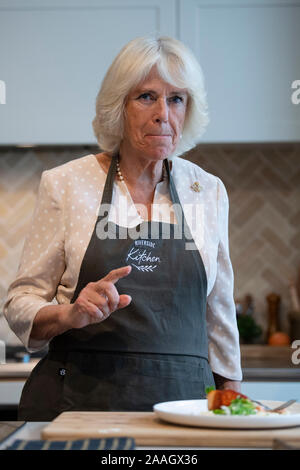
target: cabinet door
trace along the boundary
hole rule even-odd
[[[6,380],[2,379],[1,381],[0,388],[0,407],[4,405],[18,405],[25,382],[25,380]]]
[[[4,104],[0,104],[0,145],[10,145],[27,143],[40,144],[96,144],[92,129],[96,96],[105,72],[121,48],[131,39],[150,33],[156,33],[176,36],[176,27],[175,14],[176,0],[26,0],[0,0],[0,75],[1,85],[5,84],[6,99]],[[4,91],[4,86],[0,86],[0,93]]]
[[[214,2],[207,0],[180,0],[180,38],[191,47],[200,61],[205,77],[211,122],[203,138],[204,142],[241,142],[300,141],[300,1],[289,2],[274,0],[239,0]],[[292,96],[298,93],[299,99],[292,103]],[[299,92],[292,88],[292,84],[299,86]]]
[[[251,398],[259,400],[273,400],[286,401],[290,399],[296,399],[300,400],[300,382],[242,382],[242,393],[243,393]]]

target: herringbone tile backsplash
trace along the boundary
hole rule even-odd
[[[201,144],[184,156],[197,164],[207,171],[220,177],[227,188],[230,203],[229,222],[230,251],[235,277],[235,299],[243,299],[246,294],[253,295],[256,319],[265,331],[267,324],[267,308],[266,297],[271,291],[281,296],[280,318],[282,329],[288,332],[289,327],[287,314],[291,307],[289,291],[289,279],[296,280],[297,274],[300,264],[300,143],[284,144]],[[41,172],[87,154],[99,152],[95,147],[75,147],[74,148],[22,149],[0,149],[0,281],[1,311],[5,300],[7,288],[15,276],[22,250],[25,236],[33,210]],[[18,342],[7,326],[6,321],[2,318],[0,322],[0,338],[10,342]]]

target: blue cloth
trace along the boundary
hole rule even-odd
[[[135,449],[135,439],[128,437],[113,437],[111,438],[89,439],[62,441],[38,440],[15,440],[12,445],[7,447],[6,450],[131,450]]]

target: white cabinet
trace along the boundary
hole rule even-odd
[[[0,145],[29,144],[96,144],[91,123],[94,116],[95,99],[103,76],[116,54],[132,38],[150,33],[168,35],[179,38],[195,52],[203,68],[206,84],[211,121],[202,142],[233,142],[300,141],[300,104],[292,104],[292,83],[300,79],[300,0],[289,2],[274,0],[237,0],[213,2],[209,0],[45,0],[0,0]]]
[[[25,382],[25,380],[1,380],[0,383],[0,406],[3,405],[18,405]]]
[[[181,29],[180,36],[195,52],[202,66],[205,76],[211,122],[204,137],[207,142],[239,142],[300,141],[300,104],[294,104],[291,98],[296,89],[292,89],[293,82],[300,79],[300,0],[292,2],[265,0],[220,0],[216,2],[208,0],[180,0]]]
[[[255,382],[242,382],[242,393],[243,393],[251,398],[259,400],[273,400],[286,401],[290,399],[296,399],[300,401],[300,382]]]
[[[172,36],[176,36],[175,1],[170,0],[28,0],[0,0],[0,79],[6,84],[6,104],[0,104],[0,145],[29,143],[40,144],[96,144],[92,129],[96,96],[101,82],[108,67],[121,48],[134,37],[157,31]]]

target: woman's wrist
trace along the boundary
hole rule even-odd
[[[63,333],[71,328],[69,324],[69,312],[71,308],[71,304],[62,304],[58,305],[49,305],[41,308],[37,313],[34,320],[30,336],[31,339],[38,340],[49,340],[55,336]]]
[[[59,328],[61,332],[60,334],[65,332],[72,328],[72,326],[70,322],[70,311],[72,308],[72,304],[64,304],[60,305],[60,312],[57,312],[57,321],[59,325]]]
[[[228,389],[234,390],[238,392],[241,392],[241,382],[239,381],[232,380],[215,373],[213,373],[214,378],[216,386],[216,390],[217,389],[223,390]]]

